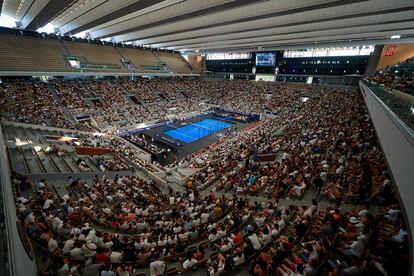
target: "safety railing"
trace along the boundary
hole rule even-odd
[[[413,255],[414,217],[414,202],[412,198],[414,191],[413,178],[414,180],[414,133],[412,127],[412,121],[407,115],[409,106],[405,102],[401,102],[399,98],[391,94],[380,87],[371,85],[365,81],[361,81],[360,86],[362,93],[382,149],[385,155],[389,169],[395,184],[396,191],[402,207],[404,215],[408,225],[410,255],[412,261]],[[410,275],[414,275],[413,266],[413,261],[410,264]]]

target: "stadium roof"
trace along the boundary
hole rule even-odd
[[[0,8],[3,1],[3,12],[21,23],[21,29],[36,30],[48,24],[59,29],[61,34],[72,35],[88,32],[92,38],[99,39],[108,38],[123,42],[135,42],[141,45],[185,51],[197,51],[204,52],[238,50],[256,50],[260,47],[268,48],[304,45],[358,41],[362,43],[382,39],[388,39],[395,34],[405,38],[414,37],[414,0],[244,0],[66,0],[0,0]]]

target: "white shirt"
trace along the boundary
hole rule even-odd
[[[62,249],[62,253],[65,254],[69,254],[72,249],[75,242],[73,242],[75,241],[70,239],[66,241],[65,240],[64,247]]]
[[[336,173],[337,174],[341,174],[344,170],[344,166],[341,165],[341,166],[337,168]]]
[[[240,257],[236,255],[233,259],[234,263],[236,266],[243,263],[245,261],[244,256],[244,255],[243,253],[241,257]]]
[[[400,243],[402,243],[404,241],[404,237],[408,235],[407,231],[406,231],[402,229],[400,229],[397,235],[393,236],[393,238],[392,239],[397,242]]]
[[[385,217],[389,220],[392,221],[396,221],[398,217],[398,215],[401,211],[397,209],[395,209],[393,208],[388,211],[388,215],[383,216]]]
[[[208,240],[211,242],[213,242],[218,239],[218,235],[216,234],[217,235],[211,234],[208,236]]]
[[[165,268],[165,263],[161,261],[157,260],[150,263],[150,272],[151,276],[155,275],[153,276],[163,275]]]
[[[276,229],[274,229],[271,231],[271,235],[274,237],[278,235],[279,235],[280,231]]]
[[[265,217],[259,217],[255,218],[255,221],[258,227],[261,227],[264,223],[266,219]]]
[[[137,216],[141,216],[142,214],[142,208],[135,208],[135,213]]]
[[[92,229],[92,231],[91,229],[85,239],[88,240],[93,241],[91,242],[95,243],[99,240],[98,239],[96,235],[96,231]]]
[[[55,231],[59,226],[63,224],[62,220],[58,217],[55,217],[52,221],[52,226]]]
[[[57,241],[52,238],[50,238],[50,240],[48,242],[48,248],[50,252],[54,252],[57,248],[58,250],[58,246]]]
[[[208,213],[202,213],[201,216],[201,223],[206,223],[208,221],[209,215]]]
[[[213,224],[209,224],[207,227],[207,229],[209,232],[213,230],[215,227],[216,229],[216,225],[214,222]]]
[[[184,260],[183,267],[184,269],[188,269],[193,267],[193,266],[197,264],[197,260],[196,260],[193,258],[189,259],[188,258],[185,262]]]
[[[97,253],[95,251],[97,247],[95,244],[91,242],[88,242],[86,243],[82,246],[82,251],[83,249],[84,256],[89,256],[87,257],[93,256]]]
[[[201,223],[201,221],[199,217],[197,220],[196,218],[193,222],[194,227],[195,226],[199,226]]]
[[[112,253],[111,251],[110,258],[110,262],[113,263],[120,263],[123,255],[121,254],[123,253],[119,252],[113,251]]]
[[[258,250],[261,246],[261,245],[257,236],[256,233],[251,234],[253,235],[248,236],[249,240],[251,241],[254,248],[254,249]]]
[[[23,203],[26,203],[28,201],[25,197],[21,196],[17,198],[17,201],[19,201],[20,199],[21,203],[25,204]]]
[[[279,228],[279,229],[283,229],[286,225],[285,221],[282,219],[278,222]]]
[[[107,241],[109,242],[105,242],[102,246],[104,248],[110,249],[112,247],[113,243],[112,241]]]
[[[44,204],[43,207],[43,209],[47,209],[53,204],[53,200],[49,199],[47,199]]]
[[[158,243],[158,246],[161,246],[159,247],[167,245],[167,240],[161,240],[163,241],[158,241],[157,245]]]
[[[106,208],[102,208],[102,211],[106,213],[107,214],[111,214],[111,209],[107,207]]]
[[[232,244],[230,243],[226,244],[225,244],[221,247],[221,251],[223,252],[227,252],[226,251],[232,248]]]
[[[77,248],[73,248],[70,252],[70,257],[74,258],[75,259],[82,259],[83,257],[83,252],[81,248],[75,247]]]
[[[365,209],[363,210],[361,210],[358,214],[358,216],[364,216],[368,214],[369,212],[369,210]]]

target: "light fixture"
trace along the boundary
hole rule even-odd
[[[400,39],[401,37],[401,35],[393,35],[389,38],[392,39]]]

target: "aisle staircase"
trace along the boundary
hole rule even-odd
[[[63,105],[59,96],[58,95],[56,90],[51,83],[47,83],[47,87],[52,97],[55,101],[59,107],[60,110],[62,110],[64,115],[67,120],[75,124],[76,124],[76,122],[70,111]]]

